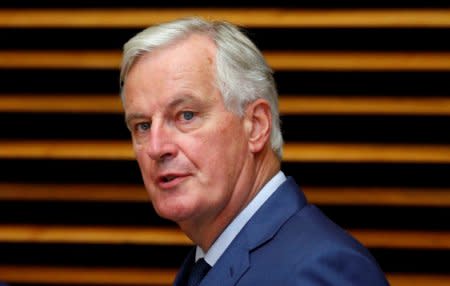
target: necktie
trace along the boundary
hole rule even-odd
[[[187,286],[197,286],[211,268],[211,266],[202,258],[201,257],[194,265],[192,269],[189,277]]]

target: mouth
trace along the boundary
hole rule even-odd
[[[160,177],[160,181],[164,183],[167,183],[172,181],[178,177],[174,175],[166,175],[168,176],[164,176]]]
[[[157,180],[158,184],[161,189],[169,189],[173,188],[177,186],[186,178],[187,178],[187,175],[182,174],[166,174],[159,176]]]

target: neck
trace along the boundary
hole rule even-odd
[[[203,251],[207,252],[214,242],[220,235],[223,231],[233,220],[252,200],[269,180],[275,176],[280,169],[280,161],[270,148],[260,153],[256,154],[249,166],[243,166],[250,169],[250,172],[243,172],[242,181],[237,184],[228,204],[218,215],[213,218],[208,218],[208,221],[198,221],[179,224],[181,228],[194,243],[201,247]]]

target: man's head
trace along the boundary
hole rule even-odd
[[[270,103],[272,116],[271,146],[281,160],[283,141],[280,126],[278,107],[278,95],[271,70],[257,47],[234,25],[224,22],[208,22],[198,18],[186,18],[148,28],[138,34],[127,42],[124,46],[124,50],[120,78],[123,86],[130,69],[139,58],[144,54],[182,40],[194,33],[206,35],[215,43],[217,49],[216,62],[216,83],[224,99],[227,108],[239,115],[243,115],[243,110],[247,103],[259,98],[265,99]]]
[[[274,122],[278,122],[277,112],[273,113],[276,106],[276,95],[270,70],[255,47],[231,25],[216,23],[210,24],[194,18],[151,28],[131,39],[125,46],[122,76],[123,87],[122,92],[127,124],[132,134],[133,145],[145,185],[157,213],[178,223],[191,239],[206,249],[223,229],[248,203],[279,168],[279,157],[271,146],[270,139]]]

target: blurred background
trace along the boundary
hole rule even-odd
[[[170,285],[178,267],[191,246],[189,240],[171,223],[157,217],[149,203],[131,147],[130,137],[125,126],[119,96],[119,69],[122,45],[132,36],[149,25],[189,15],[229,20],[245,28],[250,38],[261,48],[274,70],[279,91],[283,133],[286,141],[283,162],[285,174],[296,177],[309,199],[370,249],[394,286],[410,285],[431,286],[450,285],[450,102],[450,6],[434,0],[302,1],[279,1],[267,4],[249,0],[185,1],[99,1],[3,0],[0,5],[0,280],[13,285]]]

